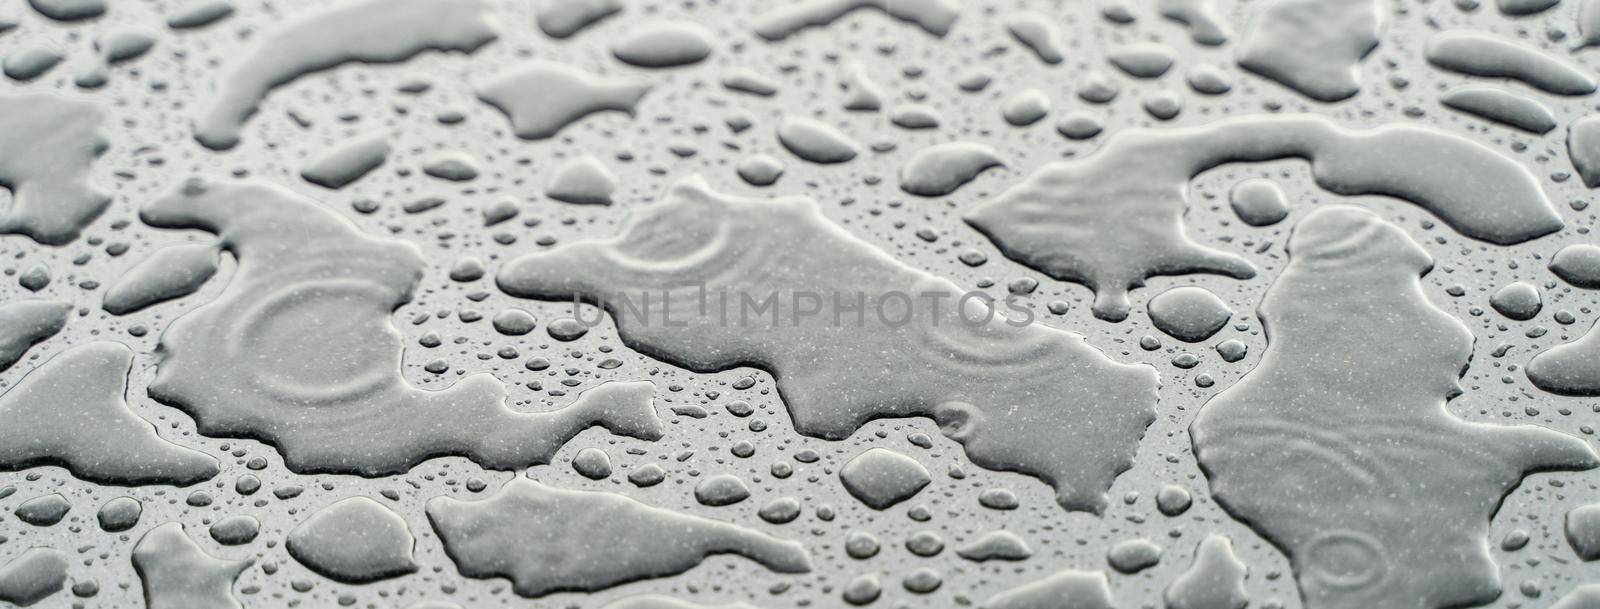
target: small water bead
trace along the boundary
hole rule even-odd
[[[483,259],[471,256],[458,259],[451,268],[448,275],[451,280],[459,282],[468,282],[475,281],[483,277],[487,271]]]
[[[1232,316],[1232,312],[1222,300],[1209,290],[1195,286],[1181,286],[1161,293],[1150,299],[1148,306],[1148,313],[1153,324],[1163,332],[1180,340],[1193,343],[1205,340],[1221,330]]]
[[[764,97],[769,97],[778,93],[778,85],[759,72],[748,68],[736,68],[724,74],[721,80],[722,85],[729,90]]]
[[[942,586],[943,580],[939,572],[931,568],[924,567],[915,570],[902,579],[902,585],[906,590],[918,594],[926,594],[934,592]]]
[[[1225,94],[1232,90],[1232,84],[1224,73],[1213,64],[1199,64],[1190,68],[1185,75],[1186,81],[1195,92],[1205,95],[1220,95]]]
[[[1033,555],[1033,551],[1023,539],[1010,531],[996,530],[985,534],[955,550],[956,554],[963,559],[979,562],[994,560],[1017,561],[1025,560]]]
[[[476,160],[468,153],[457,151],[447,151],[438,154],[426,161],[422,167],[424,174],[444,180],[460,182],[473,180],[478,177],[479,173]]]
[[[1163,552],[1161,547],[1146,539],[1133,539],[1120,542],[1112,546],[1107,553],[1107,563],[1122,574],[1133,574],[1158,564]]]
[[[1251,178],[1239,182],[1230,190],[1229,201],[1234,212],[1240,220],[1252,226],[1266,226],[1278,223],[1287,217],[1290,211],[1285,193],[1274,181],[1260,178]]]
[[[817,518],[825,522],[830,522],[834,520],[837,514],[835,508],[830,504],[824,504],[818,506],[815,511]]]
[[[1120,92],[1120,87],[1115,80],[1102,72],[1092,71],[1083,76],[1079,81],[1078,96],[1084,101],[1095,104],[1103,104],[1108,103],[1116,98]]]
[[[99,585],[96,581],[89,579],[74,582],[70,589],[73,595],[82,598],[92,598],[99,594],[100,589]]]
[[[52,279],[50,271],[48,267],[42,264],[36,264],[19,275],[18,280],[19,285],[28,290],[36,293],[49,285]]]
[[[1010,97],[1001,104],[1001,114],[1005,121],[1013,126],[1020,127],[1031,125],[1047,116],[1051,108],[1051,102],[1049,96],[1039,89],[1027,89]]]
[[[582,449],[573,457],[572,464],[573,469],[581,475],[592,480],[601,480],[611,477],[613,469],[610,457],[604,450],[594,447],[587,447]],[[638,473],[637,469],[634,473]]]
[[[940,144],[919,150],[899,169],[898,176],[901,189],[908,193],[926,197],[936,197],[950,194],[977,177],[986,170],[1004,165],[997,152],[990,146],[974,142],[959,141]]]
[[[881,545],[877,537],[868,532],[856,530],[847,534],[845,542],[845,549],[848,556],[855,559],[862,560],[873,557],[879,553]]]
[[[255,539],[260,532],[260,523],[256,518],[246,515],[235,515],[226,517],[215,522],[208,529],[210,536],[218,543],[224,545],[241,545],[249,543]]]
[[[1578,557],[1585,561],[1600,560],[1600,502],[1580,506],[1569,511],[1565,517],[1564,530],[1567,541]]]
[[[430,195],[409,201],[402,205],[402,211],[408,214],[419,214],[433,210],[445,205],[448,201],[444,197]],[[374,211],[377,209],[375,202],[371,207]]]
[[[925,504],[916,504],[907,510],[907,517],[913,521],[920,522],[926,522],[932,519],[933,515],[931,508]]]
[[[1020,502],[1016,494],[1008,488],[991,488],[980,493],[978,500],[983,507],[996,510],[1013,510],[1020,506]]]
[[[798,499],[786,496],[773,499],[763,506],[758,512],[758,516],[767,522],[774,524],[783,524],[791,522],[798,518],[802,507]]]
[[[293,558],[313,571],[341,583],[357,584],[374,582],[415,572],[418,568],[412,557],[415,541],[405,521],[397,514],[372,499],[364,497],[350,497],[331,504],[315,512],[286,536],[284,546]]]
[[[1495,3],[1502,14],[1513,16],[1524,16],[1536,14],[1549,9],[1559,4],[1560,0],[1499,0]]]
[[[100,41],[99,46],[105,58],[108,63],[118,63],[132,60],[143,55],[153,47],[156,41],[153,34],[143,29],[137,28],[122,28],[112,32]]]
[[[840,87],[847,93],[843,108],[853,111],[865,111],[874,112],[881,109],[885,95],[881,87],[871,80],[867,73],[864,65],[858,62],[850,62],[845,68],[840,80]]]
[[[746,158],[740,161],[736,168],[737,174],[748,183],[755,186],[767,186],[773,184],[783,175],[785,168],[782,162],[776,158],[765,154],[758,154]]]
[[[1512,127],[1536,134],[1544,134],[1557,128],[1557,120],[1551,110],[1539,101],[1497,87],[1468,85],[1449,90],[1441,96],[1440,102],[1443,106],[1496,123]]]
[[[619,178],[598,158],[592,155],[583,155],[567,160],[550,172],[545,184],[545,196],[566,203],[586,205],[608,205],[612,203],[614,194],[619,187]]]
[[[63,496],[57,493],[33,498],[23,502],[16,507],[13,512],[17,519],[27,524],[40,527],[52,526],[60,522],[72,508],[71,503]]]
[[[987,73],[972,71],[959,76],[956,82],[959,89],[965,92],[972,93],[981,91],[987,87],[992,81],[992,77]]]
[[[1495,292],[1490,298],[1491,307],[1505,317],[1519,321],[1529,320],[1536,316],[1542,308],[1542,298],[1538,287],[1530,283],[1518,281],[1504,286]]]
[[[1082,110],[1069,113],[1058,122],[1056,128],[1061,135],[1071,140],[1083,140],[1095,137],[1103,131],[1104,127],[1102,121],[1098,116]]]
[[[903,104],[891,109],[889,119],[891,123],[901,128],[914,130],[927,129],[933,129],[939,127],[941,123],[939,113],[933,107],[923,104]]]
[[[1169,517],[1174,517],[1182,514],[1190,508],[1193,502],[1191,495],[1186,489],[1180,486],[1168,484],[1163,486],[1156,495],[1156,505],[1162,514]]]
[[[530,332],[536,327],[536,318],[526,310],[514,308],[500,310],[491,320],[491,324],[497,332],[509,336],[521,336]]]
[[[1109,0],[1102,5],[1101,12],[1102,17],[1110,22],[1123,25],[1135,23],[1137,21],[1137,17],[1128,3],[1122,0]]]
[[[10,78],[17,81],[29,81],[41,76],[52,69],[66,58],[65,54],[56,48],[35,43],[25,45],[6,56],[0,64],[0,71]]]
[[[1220,357],[1226,362],[1233,363],[1241,360],[1248,354],[1248,346],[1244,343],[1236,339],[1229,339],[1220,343],[1216,346],[1216,350]]]
[[[142,504],[133,498],[124,496],[112,499],[103,504],[97,513],[97,521],[101,529],[107,532],[121,532],[133,528],[140,520],[143,510]]]
[[[1594,289],[1600,288],[1600,246],[1585,244],[1572,244],[1559,249],[1550,261],[1549,268],[1552,272],[1564,281],[1579,288]]]
[[[941,536],[932,531],[918,531],[908,538],[905,545],[907,550],[916,556],[929,557],[939,554],[944,548],[944,542]]]
[[[652,463],[643,465],[629,473],[627,477],[628,481],[637,487],[644,488],[654,486],[661,483],[665,479],[666,475],[665,471],[658,465]]]
[[[1134,43],[1111,49],[1107,54],[1107,59],[1111,64],[1130,76],[1143,79],[1158,78],[1167,72],[1176,61],[1176,52],[1169,46],[1157,43]]]
[[[1034,11],[1018,11],[1007,17],[1005,23],[1007,30],[1017,41],[1030,50],[1045,64],[1060,64],[1065,58],[1062,48],[1061,33],[1053,18],[1048,15]]]
[[[926,468],[914,459],[900,453],[881,448],[872,448],[847,462],[839,471],[840,480],[849,493],[873,509],[882,510],[907,499],[916,494],[931,482],[931,476]]]
[[[697,63],[709,57],[713,52],[711,31],[695,23],[683,21],[659,21],[635,29],[625,34],[616,43],[612,50],[616,58],[625,63],[645,68],[663,68],[681,66]]]
[[[70,22],[90,19],[102,16],[107,10],[109,4],[107,0],[28,0],[29,6],[42,15],[54,20],[64,22]]]
[[[748,487],[741,478],[730,474],[719,474],[704,479],[696,486],[694,493],[696,500],[703,505],[717,507],[726,506],[741,502],[750,497],[751,493]]]
[[[539,0],[536,11],[538,27],[549,36],[560,39],[570,37],[582,30],[622,10],[624,6],[621,0]]]
[[[494,226],[512,219],[520,213],[520,209],[514,201],[503,199],[495,201],[484,207],[481,213],[484,227]]]
[[[780,120],[777,132],[778,140],[783,147],[801,159],[820,164],[835,164],[850,161],[859,154],[860,144],[835,127],[811,118],[789,115]]]
[[[217,22],[230,16],[234,13],[234,7],[226,0],[190,0],[177,6],[166,22],[171,29],[189,29],[207,26]]]
[[[875,601],[882,595],[882,584],[876,576],[868,574],[855,577],[845,585],[841,593],[843,600],[852,605],[865,605]]]
[[[1519,591],[1525,598],[1535,599],[1541,597],[1543,592],[1538,581],[1538,580],[1529,579],[1522,582],[1519,586]]]
[[[697,419],[702,419],[711,415],[705,408],[698,405],[690,404],[685,405],[672,406],[672,412],[677,415],[686,416]]]
[[[554,320],[546,326],[547,334],[553,339],[564,342],[574,341],[586,335],[589,329],[587,325],[571,317],[565,317]]]
[[[1527,531],[1520,529],[1516,529],[1507,533],[1501,542],[1500,546],[1503,551],[1510,552],[1514,552],[1522,549],[1530,542],[1531,538]]]
[[[1600,115],[1591,114],[1578,119],[1571,124],[1567,131],[1567,149],[1569,157],[1575,171],[1586,187],[1591,188],[1600,187]],[[1587,205],[1587,201],[1575,200],[1571,203],[1575,210],[1583,210]],[[1600,249],[1593,245],[1578,244],[1566,247]],[[1600,9],[1595,9],[1596,21],[1600,23]]]
[[[906,435],[906,438],[909,443],[920,448],[931,449],[933,445],[933,440],[931,436],[922,432],[913,432]]]

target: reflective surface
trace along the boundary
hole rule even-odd
[[[0,0],[0,596],[0,605],[181,608],[246,607],[757,609],[837,606],[1275,608],[1593,607],[1600,592],[1600,467],[1592,436],[1600,417],[1600,266],[1588,185],[1600,185],[1599,0],[1170,0],[1097,2],[910,0],[283,0]]]

